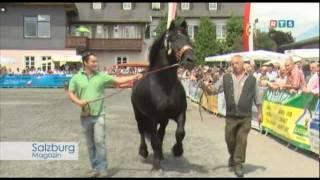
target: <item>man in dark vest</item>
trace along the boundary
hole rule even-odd
[[[217,94],[221,92],[224,92],[226,103],[226,115],[225,138],[230,156],[228,166],[234,170],[237,177],[243,177],[244,174],[242,165],[245,161],[246,153],[247,140],[248,134],[251,128],[251,123],[252,107],[254,100],[257,107],[259,116],[259,122],[261,122],[261,110],[262,98],[259,94],[259,87],[257,82],[254,76],[245,72],[243,59],[240,55],[236,55],[231,58],[232,73],[228,73],[223,76],[223,80],[218,82],[215,86],[210,85],[207,83],[203,83],[202,88],[209,94]]]

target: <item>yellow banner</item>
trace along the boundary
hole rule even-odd
[[[206,109],[209,111],[213,112],[214,113],[218,113],[218,100],[217,102],[218,97],[217,95],[211,96],[207,96],[203,95],[201,101],[201,105]]]
[[[285,138],[290,142],[297,145],[297,144],[301,147],[308,148],[310,147],[310,143],[309,139],[308,128],[309,123],[312,119],[311,114],[307,109],[298,108],[282,105],[267,101],[264,101],[262,109],[263,119],[262,126],[270,130],[274,133],[279,135]]]

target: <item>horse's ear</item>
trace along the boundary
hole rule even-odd
[[[169,30],[171,30],[175,27],[175,23],[174,20],[172,20],[169,27]]]
[[[181,24],[180,26],[185,29],[187,29],[187,24],[185,20],[186,19],[184,19]]]

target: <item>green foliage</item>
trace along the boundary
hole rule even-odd
[[[284,44],[292,43],[294,42],[294,38],[292,36],[291,32],[288,32],[278,31],[274,29],[269,29],[269,33],[268,34],[271,39],[276,43],[278,47]]]
[[[277,49],[277,45],[275,41],[270,38],[268,33],[264,32],[262,32],[259,30],[256,31],[256,36],[254,40],[254,49],[257,50],[261,50],[276,51]]]
[[[166,16],[165,16],[161,18],[159,23],[155,30],[156,34],[156,37],[155,38],[157,39],[166,31],[167,27],[167,21],[168,17]],[[177,17],[176,21],[175,22],[176,25],[181,24],[183,22],[184,18],[180,17]]]
[[[217,47],[216,38],[216,28],[215,24],[212,23],[208,17],[201,17],[200,20],[200,24],[198,30],[198,31],[195,35],[194,47],[194,51],[197,65],[198,64],[204,64],[204,59],[209,56],[215,55],[218,49]]]
[[[242,19],[241,17],[233,16],[231,18],[227,20],[226,27],[226,35],[227,33],[226,42],[227,48],[224,50],[229,51],[231,50],[233,52],[242,51],[242,39],[243,27],[242,29],[243,24]]]

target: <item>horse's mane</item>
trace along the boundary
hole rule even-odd
[[[159,51],[160,53],[160,49],[162,46],[163,45],[166,32],[164,32],[159,38],[154,41],[150,49],[149,56],[149,65],[150,63],[149,67],[153,67],[159,56],[158,55]]]

